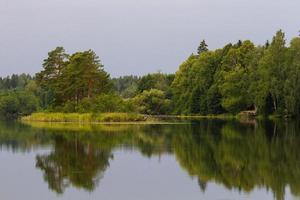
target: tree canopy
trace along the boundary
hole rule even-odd
[[[236,44],[229,44],[220,49],[212,51],[205,50],[200,52],[198,56],[192,55],[181,65],[176,73],[174,81],[172,85],[175,106],[174,113],[181,114],[207,114],[230,113],[235,114],[245,110],[254,110],[261,114],[275,114],[289,116],[299,115],[299,99],[300,95],[298,85],[300,55],[299,57],[300,38],[296,37],[292,40],[289,46],[287,46],[284,32],[279,30],[273,38],[271,43],[261,46],[255,46],[250,40],[240,41]],[[199,46],[205,46],[204,43]]]
[[[237,114],[244,111],[250,111],[262,115],[299,116],[300,112],[300,37],[294,37],[288,45],[283,31],[279,30],[274,36],[263,45],[256,45],[249,40],[238,40],[235,44],[230,43],[219,49],[209,50],[205,40],[201,42],[196,55],[192,54],[181,64],[175,74],[152,73],[141,76],[130,75],[111,79],[97,55],[91,50],[76,53],[68,55],[63,47],[58,47],[48,53],[48,57],[44,60],[42,70],[34,77],[25,74],[8,76],[0,79],[0,91],[4,92],[19,91],[28,91],[38,99],[37,107],[51,111],[74,112],[88,112],[92,110],[104,112],[115,112],[119,111],[130,112],[140,112],[144,114],[167,114],[198,115],[221,114],[226,113]]]
[[[52,101],[57,105],[61,105],[69,101],[78,102],[85,98],[91,98],[96,95],[108,92],[111,87],[108,74],[104,70],[98,56],[91,50],[75,53],[71,56],[65,53],[64,47],[59,47],[48,53],[48,58],[44,60],[43,69],[42,71],[36,74],[36,79],[38,84],[44,91],[52,96]]]

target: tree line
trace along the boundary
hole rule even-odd
[[[37,110],[39,106],[39,99],[36,92],[37,86],[35,82],[34,77],[28,74],[22,74],[20,75],[15,74],[2,78],[0,76],[0,118],[16,118],[23,115],[28,115]]]
[[[191,55],[180,67],[175,76],[174,82],[172,83],[174,103],[174,112],[180,114],[208,114],[231,113],[236,114],[245,110],[254,110],[263,115],[268,115],[273,114],[289,116],[296,116],[300,114],[300,86],[299,82],[300,74],[300,37],[296,37],[292,39],[289,46],[287,46],[284,32],[280,30],[276,33],[271,42],[261,46],[256,46],[249,40],[243,41],[239,41],[235,44],[228,44],[223,48],[213,51],[209,51],[205,43],[201,43],[199,50],[197,55]]]
[[[300,57],[300,37],[294,37],[287,46],[284,32],[280,30],[276,33],[271,42],[267,41],[264,45],[256,45],[249,40],[239,41],[234,44],[230,43],[219,49],[209,51],[208,44],[203,40],[197,50],[197,54],[192,54],[180,66],[175,74],[152,73],[142,76],[125,76],[113,79],[105,70],[98,56],[91,50],[75,53],[71,55],[66,53],[64,47],[58,47],[48,53],[48,57],[44,60],[42,70],[33,77],[23,74],[0,78],[0,111],[2,115],[13,116],[23,115],[38,110],[53,112],[137,112],[145,114],[165,114],[198,115],[221,114],[226,113],[237,114],[242,111],[251,110],[262,115],[298,116],[300,112]],[[24,100],[17,100],[27,94],[30,108],[23,112],[19,107],[26,108]]]
[[[14,74],[10,76],[4,77],[5,78],[0,77],[0,90],[4,90],[21,89],[25,89],[25,86],[33,81],[34,78],[30,75],[28,74],[24,74],[24,73],[19,75],[15,74]]]

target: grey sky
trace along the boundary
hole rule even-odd
[[[27,72],[33,74],[41,69],[42,60],[47,56],[47,52],[57,46],[64,46],[69,53],[82,50],[93,49],[100,57],[107,71],[114,76],[129,74],[135,74],[139,75],[160,70],[164,72],[175,72],[181,62],[197,48],[200,40],[205,39],[211,49],[221,47],[228,42],[235,42],[239,39],[250,39],[257,43],[262,43],[271,38],[278,29],[282,28],[286,33],[288,39],[297,35],[300,28],[300,0],[295,0],[0,0],[0,76],[15,73]]]

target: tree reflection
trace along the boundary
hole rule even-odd
[[[297,133],[298,125],[294,124],[285,125],[265,123],[260,124],[257,128],[253,126],[232,122],[211,126],[210,122],[204,122],[195,126],[191,126],[174,137],[175,154],[181,166],[188,171],[189,175],[198,177],[200,187],[205,190],[204,184],[212,181],[223,185],[230,189],[236,189],[248,192],[252,191],[256,187],[263,187],[272,189],[277,200],[284,199],[286,186],[290,186],[292,192],[295,196],[300,194],[300,155],[298,151],[300,143],[300,137]],[[270,137],[266,130],[271,128],[272,136]],[[214,133],[210,132],[213,128]]]
[[[62,129],[61,131],[56,128],[52,130],[48,128],[44,130],[49,136],[47,141],[53,143],[53,145],[51,152],[43,155],[37,155],[36,160],[36,167],[42,171],[44,175],[44,179],[48,184],[50,189],[61,195],[67,187],[73,186],[84,189],[88,191],[93,191],[100,181],[109,165],[109,161],[113,158],[113,149],[120,147],[124,147],[127,149],[137,149],[145,156],[150,157],[154,154],[160,154],[167,151],[164,144],[164,135],[168,135],[167,130],[163,129],[164,134],[160,134],[155,126],[148,127],[129,126],[127,129],[114,127],[106,127],[100,132],[94,129],[92,130],[77,132],[73,130]]]
[[[223,185],[227,188],[245,192],[250,192],[257,188],[265,188],[272,191],[276,199],[281,200],[285,198],[285,191],[288,186],[294,196],[300,196],[300,154],[298,153],[300,144],[300,125],[296,122],[251,121],[242,123],[235,121],[209,120],[200,120],[189,124],[173,125],[136,125],[123,127],[119,126],[94,127],[90,128],[83,127],[78,131],[73,128],[69,130],[65,127],[53,129],[49,127],[32,128],[28,126],[5,126],[0,123],[0,146],[15,151],[21,150],[26,151],[36,146],[45,145],[51,145],[51,152],[36,156],[36,167],[42,171],[45,179],[51,189],[58,193],[63,193],[67,187],[72,186],[90,191],[94,190],[103,176],[113,156],[113,150],[122,148],[140,152],[144,156],[149,157],[166,153],[174,154],[182,168],[192,176],[197,178],[200,189],[204,192],[211,182]]]
[[[40,155],[36,156],[36,167],[42,170],[44,174],[44,178],[48,183],[51,189],[58,193],[63,193],[66,187],[68,187],[70,184],[76,187],[85,189],[91,192],[96,187],[102,177],[104,172],[109,165],[109,160],[112,156],[111,151],[99,148],[95,148],[92,144],[88,145],[84,145],[79,141],[75,139],[70,141],[61,136],[55,136],[54,150],[50,154]]]

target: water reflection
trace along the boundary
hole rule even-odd
[[[300,145],[299,122],[272,122],[268,121],[240,123],[235,121],[203,120],[187,124],[159,125],[114,125],[80,126],[57,124],[36,124],[28,125],[0,123],[0,143],[2,150],[11,150],[15,152],[26,152],[38,147],[50,146],[51,151],[46,153],[36,155],[36,168],[42,171],[45,180],[48,184],[50,189],[59,194],[63,193],[66,188],[71,186],[89,191],[93,191],[98,185],[109,166],[110,162],[113,158],[114,150],[122,148],[140,152],[147,157],[164,154],[173,154],[182,168],[191,176],[197,178],[200,189],[205,193],[208,183],[213,182],[223,185],[230,190],[234,189],[245,192],[252,192],[256,187],[265,188],[272,191],[276,200],[284,199],[286,188],[289,187],[291,192],[294,196],[300,196],[300,155],[298,151]]]
[[[85,145],[76,139],[72,140],[68,140],[60,135],[55,135],[53,139],[55,140],[53,151],[49,154],[37,155],[36,160],[36,167],[42,170],[44,174],[44,178],[48,183],[51,189],[58,193],[63,193],[64,189],[70,185],[71,185],[91,191],[95,189],[99,181],[102,177],[104,172],[109,165],[109,159],[113,156],[109,150],[98,148],[96,148],[92,145]]]
[[[300,154],[297,152],[300,144],[300,138],[296,131],[294,123],[289,126],[280,126],[276,124],[263,123],[256,127],[232,122],[222,124],[221,126],[209,123],[201,123],[192,127],[188,138],[184,133],[176,136],[174,142],[174,152],[181,166],[188,171],[190,175],[198,177],[200,186],[204,191],[206,182],[213,181],[224,185],[229,189],[238,189],[243,191],[250,192],[256,187],[265,187],[272,190],[277,200],[284,199],[285,191],[286,186],[290,186],[292,193],[298,196],[300,193]]]

